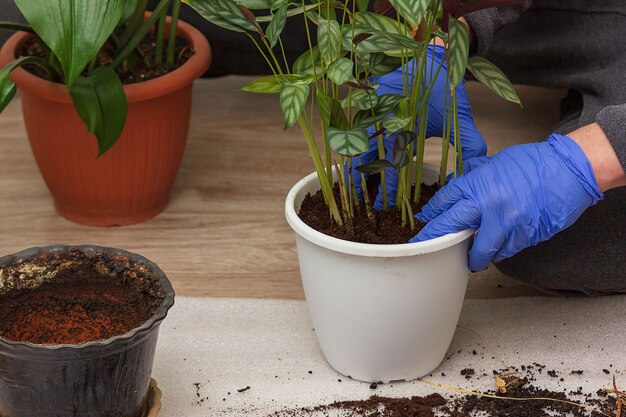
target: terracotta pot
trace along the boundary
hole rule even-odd
[[[144,82],[124,86],[128,104],[128,115],[124,131],[114,147],[97,160],[97,140],[87,130],[74,108],[65,86],[42,79],[20,68],[12,71],[11,78],[16,84],[21,97],[25,124],[35,158],[46,183],[52,194],[57,211],[66,218],[79,223],[95,226],[126,225],[143,221],[160,213],[166,206],[184,151],[190,122],[192,83],[208,69],[211,59],[211,49],[205,37],[191,25],[180,21],[177,33],[189,41],[194,53],[184,65],[169,74]],[[16,53],[31,35],[18,32],[8,40],[0,52],[0,68],[15,59]]]

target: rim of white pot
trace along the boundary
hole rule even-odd
[[[437,251],[450,247],[473,236],[474,230],[469,229],[446,235],[430,240],[421,242],[400,244],[374,244],[353,242],[326,235],[312,228],[302,221],[296,211],[296,199],[301,190],[312,182],[318,182],[317,174],[313,172],[302,179],[292,187],[287,196],[285,204],[285,215],[288,223],[296,233],[313,243],[334,251],[353,255],[375,257],[399,257],[420,255]]]

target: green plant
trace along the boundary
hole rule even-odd
[[[454,131],[453,149],[456,161],[455,175],[463,171],[455,92],[455,88],[462,79],[468,66],[477,78],[497,94],[519,104],[519,100],[505,75],[485,59],[469,57],[468,29],[458,19],[464,14],[481,8],[514,3],[510,0],[491,1],[429,0],[376,0],[375,13],[367,11],[368,1],[324,0],[312,3],[287,0],[184,0],[208,20],[224,28],[242,33],[255,43],[274,75],[263,77],[243,87],[245,91],[260,93],[278,93],[286,129],[298,123],[307,143],[331,217],[337,224],[351,226],[355,210],[360,204],[364,204],[369,217],[373,220],[373,212],[366,192],[362,203],[356,193],[352,175],[346,175],[343,166],[352,174],[353,160],[369,149],[369,140],[376,137],[379,151],[379,160],[355,168],[359,173],[381,173],[383,187],[386,168],[396,169],[399,174],[397,205],[402,211],[403,226],[414,227],[411,203],[419,201],[426,132],[425,124],[417,122],[427,120],[429,93],[442,66],[425,71],[427,46],[437,37],[444,39],[448,64],[447,77],[450,88],[448,111],[442,153],[440,184],[445,184],[450,131]],[[297,15],[302,18],[308,34],[308,50],[289,68],[280,38],[286,19]],[[402,67],[405,94],[376,94],[376,78]],[[393,163],[385,159],[382,133],[392,134],[396,136]],[[319,116],[323,150],[318,148],[314,133],[315,109]],[[335,167],[339,189],[338,202],[333,195],[333,167]],[[375,133],[370,137],[366,128],[375,125]],[[383,189],[384,208],[389,206]],[[317,26],[317,35],[313,37],[312,26]]]
[[[66,85],[78,113],[90,132],[97,138],[100,156],[113,146],[121,134],[125,124],[127,113],[127,105],[122,83],[116,70],[125,69],[141,64],[148,67],[162,63],[164,49],[166,63],[174,65],[175,34],[181,0],[160,0],[149,18],[144,18],[149,0],[75,0],[44,2],[33,0],[14,0],[30,25],[24,25],[8,22],[0,22],[0,28],[19,30],[29,32],[36,36],[45,56],[22,56],[0,70],[0,113],[16,94],[16,86],[9,78],[10,72],[19,66],[30,64],[41,67],[50,81],[60,82]],[[156,24],[156,59],[151,63],[139,47],[140,42]],[[164,30],[166,14],[171,4],[172,22],[168,35]],[[167,36],[167,46],[163,42]]]

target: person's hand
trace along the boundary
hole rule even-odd
[[[469,266],[472,271],[485,270],[492,261],[497,261],[512,256],[523,249],[550,238],[555,234],[573,224],[587,208],[603,198],[603,194],[597,184],[591,164],[580,146],[567,136],[552,134],[546,142],[512,146],[491,157],[482,157],[471,161],[468,172],[453,180],[435,194],[429,202],[416,217],[427,224],[410,242],[423,241],[466,229],[478,229],[469,255]]]
[[[445,51],[444,46],[430,45],[427,52],[426,73],[426,79],[430,80],[432,71],[436,71],[440,63],[444,61],[430,93],[426,137],[442,137],[444,133],[444,123],[446,112],[446,98],[449,94],[449,86],[446,82],[447,64],[444,59]],[[486,155],[487,148],[484,139],[475,124],[471,112],[469,100],[465,88],[465,80],[457,86],[456,91],[461,143],[464,161]],[[377,95],[390,94],[403,94],[404,87],[401,67],[395,71],[377,78],[376,81],[379,86],[377,90]],[[394,207],[395,203],[398,179],[396,170],[390,168],[385,170],[386,174],[386,189],[390,206]],[[374,137],[370,142],[370,147],[368,151],[360,156],[360,164],[366,164],[378,159],[377,141]],[[383,134],[387,159],[393,161],[392,153],[395,136]],[[361,178],[359,172],[353,172],[357,192],[361,195]],[[381,186],[373,208],[382,210],[382,186]],[[412,70],[415,61],[411,60],[407,65]],[[359,159],[354,157],[353,166],[359,165]],[[371,135],[377,130],[373,127],[367,130]],[[451,131],[451,143],[455,134]],[[413,80],[409,80],[410,85]]]

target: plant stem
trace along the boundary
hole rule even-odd
[[[302,114],[298,118],[298,122],[304,136],[317,173],[320,186],[326,202],[329,207],[330,212],[333,219],[340,227],[343,223],[339,210],[333,195],[332,184],[330,178],[332,178],[332,172],[326,174],[314,136],[310,126]]]
[[[172,11],[169,32],[168,38],[167,53],[167,62],[170,66],[175,64],[175,50],[177,29],[177,25],[179,18],[180,14],[181,2],[180,0],[173,0]]]
[[[127,24],[125,29],[120,39],[120,43],[116,51],[116,55],[120,54],[122,50],[141,26],[144,21],[145,12],[146,12],[148,4],[148,0],[138,0],[135,9],[133,13],[130,17]],[[168,0],[161,0],[164,1],[170,1]]]
[[[134,34],[125,46],[122,38],[120,45],[124,45],[120,53],[116,56],[111,65],[114,70],[130,55],[155,22],[167,8],[169,0],[162,0],[154,10],[152,14]]]
[[[8,69],[8,73],[19,66],[22,66],[28,64],[32,64],[36,65],[45,70],[51,79],[55,79],[55,77],[60,75],[55,70],[46,60],[40,57],[32,56],[23,56],[16,59],[3,68],[3,70]]]
[[[459,122],[458,113],[458,107],[456,98],[455,89],[452,92],[452,105],[454,116],[454,133],[455,155],[455,179],[458,175],[462,175],[464,171],[463,163],[463,159],[462,142],[460,136]],[[457,172],[457,165],[458,167],[458,172]]]
[[[444,110],[445,114],[444,119],[444,136],[442,142],[442,155],[440,167],[440,179],[439,177],[440,186],[442,187],[446,184],[448,153],[450,137],[451,125],[451,118],[452,118],[450,102],[450,95],[446,94],[444,102]],[[447,77],[446,84],[447,86],[449,82],[449,77]]]
[[[165,25],[167,13],[163,13],[159,18],[155,35],[156,35],[156,40],[155,61],[157,64],[161,64],[163,60],[163,52]]]

